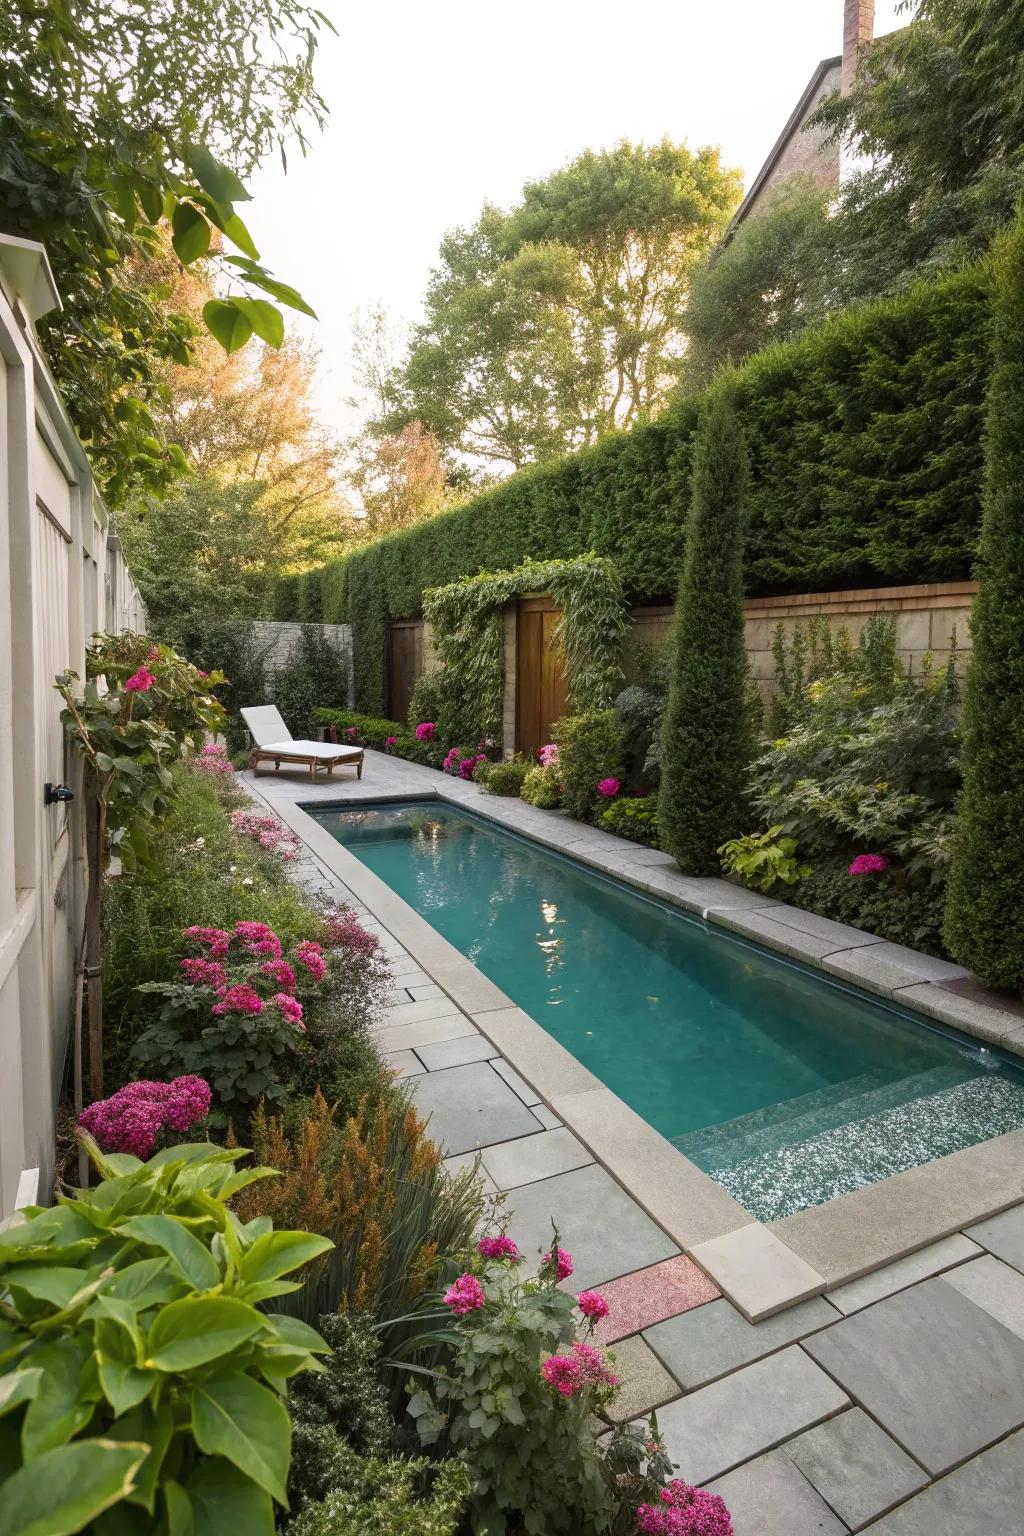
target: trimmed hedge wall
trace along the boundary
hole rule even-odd
[[[990,299],[986,267],[965,269],[900,296],[836,316],[823,327],[752,358],[728,379],[751,460],[745,578],[748,595],[964,579],[971,571],[979,525],[984,390],[988,372]],[[704,395],[678,398],[657,421],[611,436],[575,457],[531,467],[452,510],[281,585],[276,617],[318,616],[327,622],[352,622],[358,707],[379,714],[385,706],[386,633],[388,620],[420,616],[423,591],[484,570],[507,569],[529,560],[571,558],[592,550],[615,561],[630,601],[670,600],[678,585],[688,507],[691,446]]]

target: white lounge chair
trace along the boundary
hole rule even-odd
[[[254,743],[249,765],[254,774],[258,771],[259,764],[267,760],[273,761],[277,771],[283,762],[308,766],[311,779],[315,779],[319,767],[324,767],[329,776],[335,766],[355,767],[361,780],[364,754],[361,748],[330,743],[293,739],[276,706],[242,708],[240,712]]]

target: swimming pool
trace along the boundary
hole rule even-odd
[[[761,1220],[776,1219],[1024,1124],[1024,1072],[1009,1058],[945,1032],[628,889],[574,862],[440,801],[407,802],[349,809],[311,808],[310,813],[614,1092]]]

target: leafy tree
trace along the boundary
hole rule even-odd
[[[437,436],[443,451],[497,466],[520,467],[594,441],[614,426],[627,426],[660,406],[680,374],[681,326],[692,271],[717,240],[739,196],[739,174],[722,167],[717,149],[690,150],[665,140],[653,147],[621,143],[610,151],[586,152],[550,177],[525,185],[521,203],[508,213],[487,204],[475,226],[446,235],[426,296],[426,319],[414,329],[408,360],[390,381],[389,428],[416,419]]]
[[[276,347],[283,337],[283,320],[273,300],[312,313],[297,292],[268,273],[235,206],[249,198],[242,181],[273,147],[302,134],[307,119],[322,123],[326,109],[312,82],[312,64],[324,16],[299,0],[196,0],[184,7],[169,0],[68,0],[60,5],[14,0],[0,12],[0,203],[5,231],[45,242],[64,307],[41,320],[40,337],[75,422],[112,502],[120,502],[136,487],[158,489],[184,467],[183,455],[160,444],[150,406],[158,388],[157,365],[168,359],[187,364],[196,327],[187,314],[161,312],[149,293],[132,284],[133,264],[159,252],[159,230],[168,227],[178,261],[188,266],[213,252],[225,275],[243,283],[245,292],[207,300],[202,321],[229,352],[255,334]]]
[[[826,258],[832,232],[825,197],[813,183],[796,180],[770,208],[742,223],[727,243],[717,249],[693,277],[684,321],[689,343],[685,361],[686,382],[699,386],[724,364],[735,363],[773,343],[788,340],[809,323],[820,319],[835,296],[831,278],[834,263]]]
[[[376,538],[419,522],[443,509],[447,500],[447,481],[435,437],[418,422],[411,422],[398,432],[377,436],[369,432],[354,440],[351,446],[352,461],[347,478],[359,495],[364,515],[358,524],[363,537]]]
[[[989,386],[984,505],[978,572],[980,587],[972,619],[973,650],[966,676],[963,721],[963,798],[948,887],[946,941],[951,953],[989,984],[1024,991],[1024,224],[1019,223],[998,253],[994,349],[995,365]]]
[[[753,749],[746,697],[746,659],[743,606],[743,516],[747,469],[746,452],[734,409],[723,390],[712,394],[694,451],[693,493],[675,627],[675,660],[662,732],[662,771],[658,810],[661,845],[687,874],[702,875],[719,872],[718,848],[744,830],[744,776]]]

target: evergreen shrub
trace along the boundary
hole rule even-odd
[[[593,822],[601,801],[598,784],[608,778],[620,779],[624,776],[625,744],[619,718],[614,708],[568,716],[557,722],[552,731],[553,740],[559,749],[558,773],[564,807],[575,819]]]

